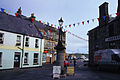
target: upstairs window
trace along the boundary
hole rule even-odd
[[[28,53],[25,53],[24,58],[24,64],[28,64]]]
[[[2,67],[2,52],[0,52],[0,67]]]
[[[28,47],[29,47],[29,39],[30,38],[26,37],[25,46]]]
[[[3,33],[0,33],[0,44],[3,44],[3,41],[4,37],[3,39],[4,35]]]
[[[21,36],[17,35],[16,46],[21,46]]]
[[[39,48],[39,40],[37,38],[35,41],[35,48]]]
[[[34,65],[38,65],[38,53],[34,53],[34,59],[33,62],[34,60]]]

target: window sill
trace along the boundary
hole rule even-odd
[[[28,63],[24,63],[26,64],[22,64],[25,65],[30,65]]]
[[[34,63],[33,65],[38,65],[38,63]]]

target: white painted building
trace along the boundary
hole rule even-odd
[[[12,69],[17,67],[18,68],[34,67],[38,67],[42,66],[42,56],[44,49],[44,41],[42,37],[42,33],[41,35],[40,33],[35,26],[35,22],[33,23],[29,22],[31,21],[26,20],[23,18],[19,18],[14,16],[8,15],[5,13],[1,13],[0,11],[0,70],[5,69]]]

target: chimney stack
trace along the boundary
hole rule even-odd
[[[117,12],[119,12],[120,14],[120,0],[118,0],[118,7]]]
[[[99,6],[99,15],[100,21],[99,22],[99,26],[103,26],[108,23],[109,18],[108,9],[108,4],[109,3],[105,2],[103,4]]]

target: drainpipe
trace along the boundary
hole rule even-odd
[[[42,48],[41,50],[42,46],[42,40],[41,38],[40,50],[40,60],[42,63],[41,59],[42,61]],[[41,62],[40,66],[42,64]]]
[[[21,63],[21,67],[22,69],[23,59],[24,49],[24,45],[25,35],[23,35],[23,40],[22,51],[22,58]]]

